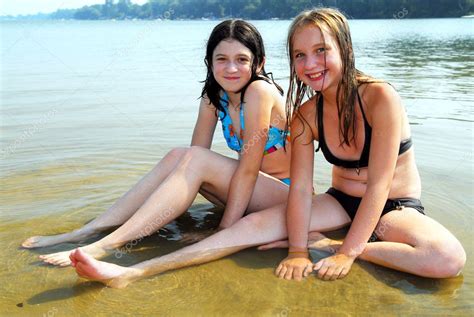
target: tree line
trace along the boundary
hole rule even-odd
[[[120,20],[130,19],[218,19],[231,17],[257,20],[262,19],[290,19],[303,10],[319,6],[337,7],[349,17],[357,19],[392,18],[429,18],[458,17],[474,13],[474,0],[150,0],[142,5],[134,4],[129,0],[105,0],[104,4],[85,6],[79,9],[67,9],[59,10],[49,15],[48,18],[57,19],[72,19],[89,20],[112,19]]]

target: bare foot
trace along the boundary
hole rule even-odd
[[[131,281],[138,279],[141,271],[131,268],[123,267],[118,265],[97,260],[85,253],[81,249],[77,249],[70,253],[70,260],[78,275],[86,279],[100,282],[107,286],[114,288],[125,288]]]
[[[49,236],[34,236],[27,239],[21,244],[22,247],[30,249],[32,248],[36,248],[54,245],[65,242],[77,242],[82,240],[90,236],[95,232],[87,232],[78,230],[74,230],[74,231],[62,234],[55,235]]]
[[[81,249],[82,253],[85,253],[94,258],[99,258],[103,257],[108,254],[107,250],[103,249],[92,244],[81,248],[44,255],[40,255],[39,257],[43,262],[54,265],[58,266],[63,267],[71,265],[70,254],[76,250]]]
[[[308,240],[308,248],[313,249],[334,253],[336,253],[342,244],[342,241],[334,240],[328,238],[322,234],[314,231],[309,233]]]

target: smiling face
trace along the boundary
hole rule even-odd
[[[222,40],[216,47],[213,53],[212,60],[212,69],[214,77],[218,83],[225,91],[233,93],[239,92],[249,81],[252,76],[252,70],[253,54],[249,49],[237,40],[230,39],[228,40]]]
[[[342,76],[342,62],[339,48],[333,36],[325,30],[313,25],[305,25],[296,30],[292,38],[292,47],[291,56],[296,74],[301,81],[316,91],[320,91],[324,92],[330,90],[335,92]]]

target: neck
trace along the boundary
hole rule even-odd
[[[324,99],[325,103],[325,105],[336,105],[336,100],[337,87],[333,87],[326,89],[323,91],[321,93]]]
[[[241,93],[236,93],[228,92],[226,91],[228,98],[229,104],[233,106],[234,107],[238,107],[240,104]]]

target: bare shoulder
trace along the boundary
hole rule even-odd
[[[314,96],[302,104],[295,112],[293,116],[291,127],[293,133],[299,134],[305,131],[305,128],[309,127],[311,132],[312,138],[317,139],[316,113],[316,100],[317,96]]]
[[[401,105],[401,99],[398,93],[390,84],[382,82],[377,82],[375,83],[366,83],[361,85],[359,89],[360,94],[363,101],[370,111],[373,106],[381,105],[388,106],[392,105],[398,107]]]
[[[363,106],[368,116],[369,124],[372,123],[373,116],[378,114],[382,116],[383,114],[387,115],[390,113],[395,114],[404,112],[401,99],[397,91],[390,84],[382,82],[372,83],[363,84],[359,87],[359,91],[363,104]]]
[[[311,98],[303,103],[299,108],[299,110],[300,114],[304,116],[305,118],[314,117],[314,116],[316,112],[316,100],[317,96],[315,96]]]
[[[297,115],[301,115],[304,120],[311,128],[314,132],[316,129],[316,100],[317,96],[314,96],[305,102],[298,108],[297,113],[294,114]]]
[[[200,106],[200,110],[204,110],[215,111],[216,108],[212,103],[208,97],[206,93],[202,98],[201,96]]]
[[[244,99],[246,109],[251,112],[248,114],[250,115],[258,113],[264,114],[262,113],[270,114],[275,106],[279,105],[280,101],[274,91],[276,89],[273,84],[267,82],[263,80],[256,80],[250,84],[247,88],[245,92]]]
[[[262,99],[274,98],[277,91],[276,87],[271,83],[264,80],[256,80],[249,84],[249,85],[246,90],[245,94],[245,98],[264,98]]]

